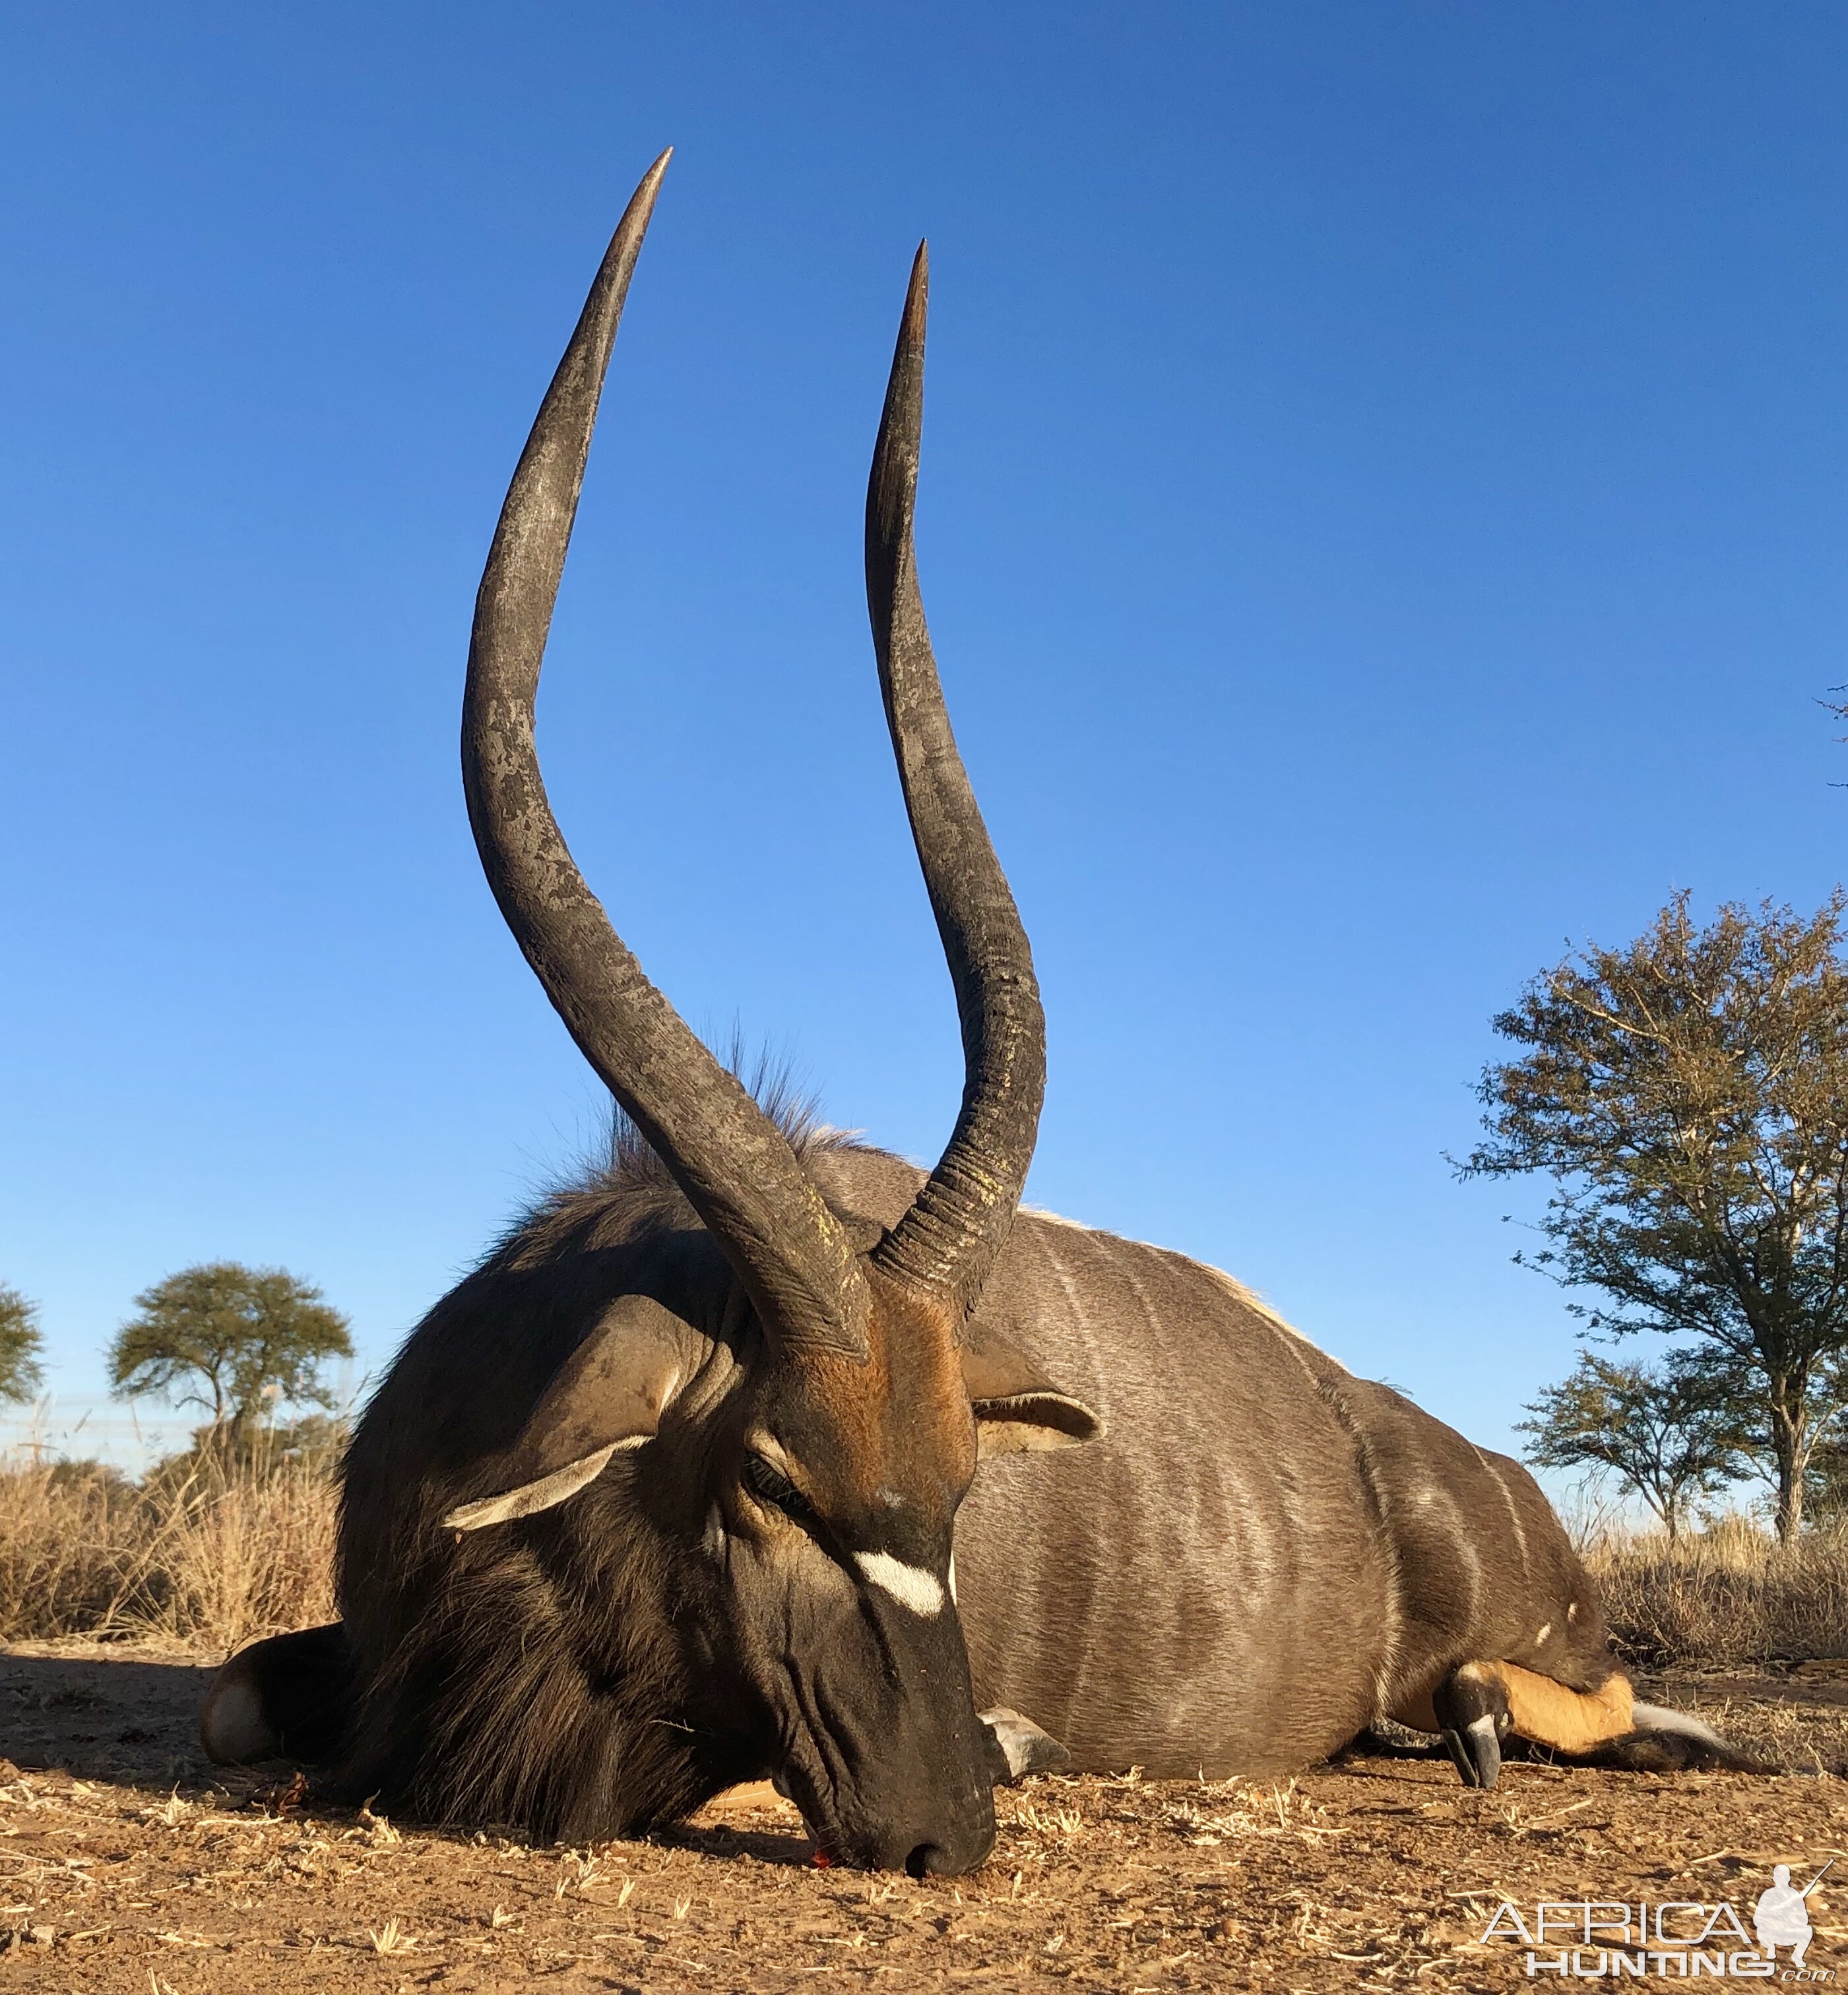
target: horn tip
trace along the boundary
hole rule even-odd
[[[674,150],[671,146],[661,152],[648,169],[635,189],[623,220],[627,224],[632,218],[645,228]]]
[[[928,303],[929,273],[928,240],[921,241],[915,256],[907,294],[903,322],[903,333],[909,341],[921,342],[923,336]]]

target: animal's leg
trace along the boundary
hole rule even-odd
[[[1443,1741],[1465,1784],[1486,1790],[1495,1786],[1501,1764],[1501,1745],[1513,1726],[1506,1682],[1498,1665],[1468,1662],[1457,1667],[1434,1688],[1431,1701]]]
[[[1443,1730],[1460,1729],[1444,1712],[1444,1696],[1457,1685],[1462,1699],[1451,1708],[1466,1721],[1492,1704],[1496,1689],[1504,1701],[1508,1722],[1499,1728],[1498,1740],[1512,1735],[1587,1764],[1616,1770],[1655,1772],[1723,1770],[1762,1773],[1776,1770],[1771,1764],[1740,1750],[1698,1719],[1669,1708],[1634,1701],[1628,1678],[1615,1672],[1597,1690],[1583,1692],[1509,1662],[1465,1664],[1439,1687],[1432,1700]]]
[[[1655,1767],[1696,1763],[1691,1759],[1673,1760],[1667,1755],[1695,1749],[1685,1721],[1665,1746],[1660,1735],[1671,1728],[1637,1725],[1637,1711],[1654,1712],[1654,1707],[1634,1707],[1628,1679],[1615,1672],[1596,1691],[1582,1691],[1512,1663],[1480,1659],[1459,1665],[1433,1691],[1431,1704],[1438,1728],[1466,1785],[1492,1787],[1501,1763],[1503,1745],[1510,1735],[1578,1757],[1598,1754],[1606,1764]],[[1637,1758],[1621,1756],[1633,1743]],[[1723,1751],[1725,1744],[1709,1733],[1706,1738]]]
[[[1572,1755],[1585,1754],[1630,1733],[1634,1726],[1632,1691],[1627,1677],[1614,1671],[1596,1690],[1581,1691],[1556,1680],[1506,1661],[1476,1665],[1499,1676],[1509,1701],[1512,1731],[1524,1739]]]
[[[1582,1756],[1586,1764],[1620,1770],[1658,1773],[1688,1770],[1727,1770],[1767,1774],[1778,1770],[1776,1764],[1740,1749],[1696,1718],[1671,1708],[1637,1701],[1633,1707],[1633,1729]]]
[[[352,1663],[343,1625],[335,1623],[262,1640],[244,1649],[221,1668],[208,1688],[201,1712],[200,1736],[206,1753],[219,1763],[245,1763],[282,1756],[309,1761],[330,1760],[338,1751],[345,1732],[350,1705]]]

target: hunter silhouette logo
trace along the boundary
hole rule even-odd
[[[1790,1866],[1780,1864],[1774,1868],[1772,1886],[1760,1895],[1754,1913],[1754,1932],[1764,1952],[1774,1956],[1778,1946],[1791,1947],[1791,1965],[1801,1970],[1805,1966],[1805,1956],[1812,1937],[1807,1900],[1834,1862],[1833,1858],[1800,1892],[1790,1887]]]
[[[1647,1978],[1775,1979],[1781,1982],[1833,1983],[1834,1970],[1808,1964],[1806,1957],[1812,1937],[1811,1896],[1835,1863],[1833,1859],[1800,1890],[1791,1886],[1790,1866],[1778,1864],[1752,1909],[1750,1931],[1733,1904],[1677,1901],[1625,1902],[1583,1900],[1540,1901],[1529,1912],[1506,1900],[1499,1905],[1481,1934],[1481,1944],[1503,1939],[1524,1949],[1524,1972],[1530,1980],[1553,1975],[1565,1979]],[[1779,1950],[1788,1949],[1788,1962],[1779,1960]]]

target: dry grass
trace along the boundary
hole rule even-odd
[[[89,1464],[16,1464],[0,1470],[0,1640],[40,1640],[70,1635],[156,1636],[228,1650],[262,1635],[331,1619],[336,1485],[325,1461],[229,1463],[195,1458],[165,1467],[136,1486]]]
[[[158,1636],[227,1650],[263,1635],[333,1617],[331,1578],[337,1486],[331,1451],[239,1463],[195,1454],[164,1465],[137,1485],[93,1464],[19,1463],[0,1468],[0,1640],[27,1640],[77,1635]],[[1618,1642],[1633,1660],[1649,1668],[1732,1668],[1848,1653],[1848,1526],[1812,1533],[1787,1554],[1767,1533],[1735,1518],[1671,1546],[1664,1536],[1599,1530],[1581,1547],[1602,1590]]]
[[[1602,1533],[1581,1548],[1602,1592],[1618,1642],[1634,1660],[1650,1667],[1730,1667],[1848,1654],[1848,1528],[1836,1526],[1809,1534],[1788,1552],[1768,1533],[1742,1519],[1730,1519],[1671,1545],[1664,1534]]]

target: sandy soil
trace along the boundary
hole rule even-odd
[[[0,1650],[0,1989],[76,1995],[250,1995],[250,1991],[748,1990],[1052,1986],[1097,1990],[1486,1989],[1529,1986],[1519,1943],[1480,1935],[1504,1897],[1531,1916],[1536,1900],[1731,1901],[1745,1923],[1775,1861],[1808,1873],[1847,1848],[1848,1691],[1848,1661],[1774,1676],[1656,1684],[1653,1693],[1693,1708],[1801,1770],[1777,1777],[1619,1776],[1540,1765],[1511,1765],[1492,1794],[1464,1791],[1445,1763],[1409,1758],[1358,1758],[1278,1785],[1042,1778],[998,1798],[1003,1827],[994,1859],[970,1878],[923,1883],[816,1867],[799,1818],[765,1787],[734,1791],[675,1836],[568,1851],[414,1828],[319,1806],[281,1770],[232,1779],[199,1758],[191,1726],[205,1667],[186,1653],[67,1642]],[[1829,1906],[1832,1877],[1812,1896],[1811,1968],[1848,1969],[1848,1927]]]

